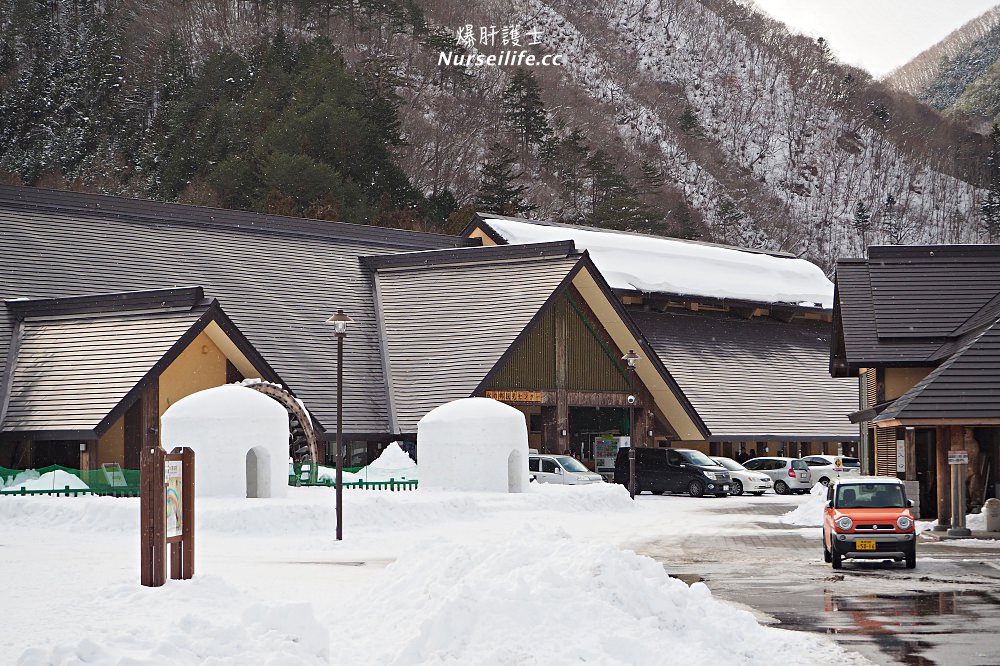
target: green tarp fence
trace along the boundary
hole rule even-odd
[[[0,467],[0,495],[35,495],[40,494],[77,495],[138,496],[140,488],[140,472],[136,470],[126,470],[115,465],[93,470],[80,470],[57,465],[53,465],[30,470],[19,470]],[[78,478],[86,488],[78,488],[78,482],[68,483],[65,474]],[[40,478],[52,472],[51,479],[46,479],[44,485],[39,484]],[[32,490],[23,490],[19,488],[26,481]]]

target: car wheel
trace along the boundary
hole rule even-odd
[[[820,483],[825,486],[829,486],[830,482],[830,478],[824,477],[819,480],[819,484]]]
[[[704,486],[700,482],[695,480],[696,481],[691,481],[688,487],[688,492],[691,497],[701,497],[704,492]]]
[[[732,482],[730,493],[732,495],[739,496],[744,493],[744,489],[741,481],[734,479]]]
[[[774,490],[776,494],[781,495],[785,495],[789,493],[789,486],[783,481],[779,480],[774,483]]]
[[[831,551],[831,560],[832,568],[836,570],[842,569],[843,564],[841,555],[835,549]]]
[[[914,569],[916,565],[916,557],[915,548],[906,554],[905,563],[905,567],[908,569]]]
[[[829,563],[831,562],[831,553],[826,547],[824,542],[823,549],[823,554],[824,562]]]

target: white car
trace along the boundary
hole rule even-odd
[[[589,470],[578,460],[570,456],[562,455],[529,454],[529,473],[540,483],[547,483],[577,485],[605,482],[603,476]]]
[[[729,472],[732,479],[730,494],[739,496],[748,493],[758,496],[769,490],[773,490],[773,480],[765,474],[751,471],[735,460],[725,457],[717,457],[713,456],[712,459]]]
[[[820,455],[812,455],[801,458],[809,467],[813,481],[826,485],[841,478],[855,478],[860,476],[861,466],[858,458],[829,455]]]
[[[812,484],[809,467],[803,460],[774,456],[754,458],[745,462],[744,466],[749,470],[765,474],[772,478],[774,485],[774,492],[779,495],[794,493],[804,494],[811,490]]]

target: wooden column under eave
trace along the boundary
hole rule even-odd
[[[568,377],[568,333],[565,307],[554,307],[555,319],[554,331],[555,357],[556,407],[554,434],[556,444],[554,453],[563,454],[569,447],[569,408],[567,387]],[[564,431],[567,436],[562,436]]]
[[[915,428],[908,427],[904,429],[905,459],[906,468],[904,474],[904,480],[913,481],[917,480],[916,448],[915,435]]]
[[[950,520],[951,508],[950,497],[951,493],[950,472],[948,461],[948,452],[950,448],[952,428],[945,426],[936,427],[935,433],[937,504],[937,522],[934,528],[937,532],[950,528]]]

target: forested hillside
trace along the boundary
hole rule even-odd
[[[300,0],[289,2],[202,0],[0,0],[0,180],[438,231],[457,231],[474,208],[792,251],[829,267],[838,256],[860,254],[868,243],[977,242],[989,235],[983,205],[990,176],[990,141],[914,100],[833,61],[823,42],[789,34],[784,27],[730,0],[613,0],[599,4],[551,0]],[[474,58],[510,51],[561,57],[559,66],[478,66]]]

